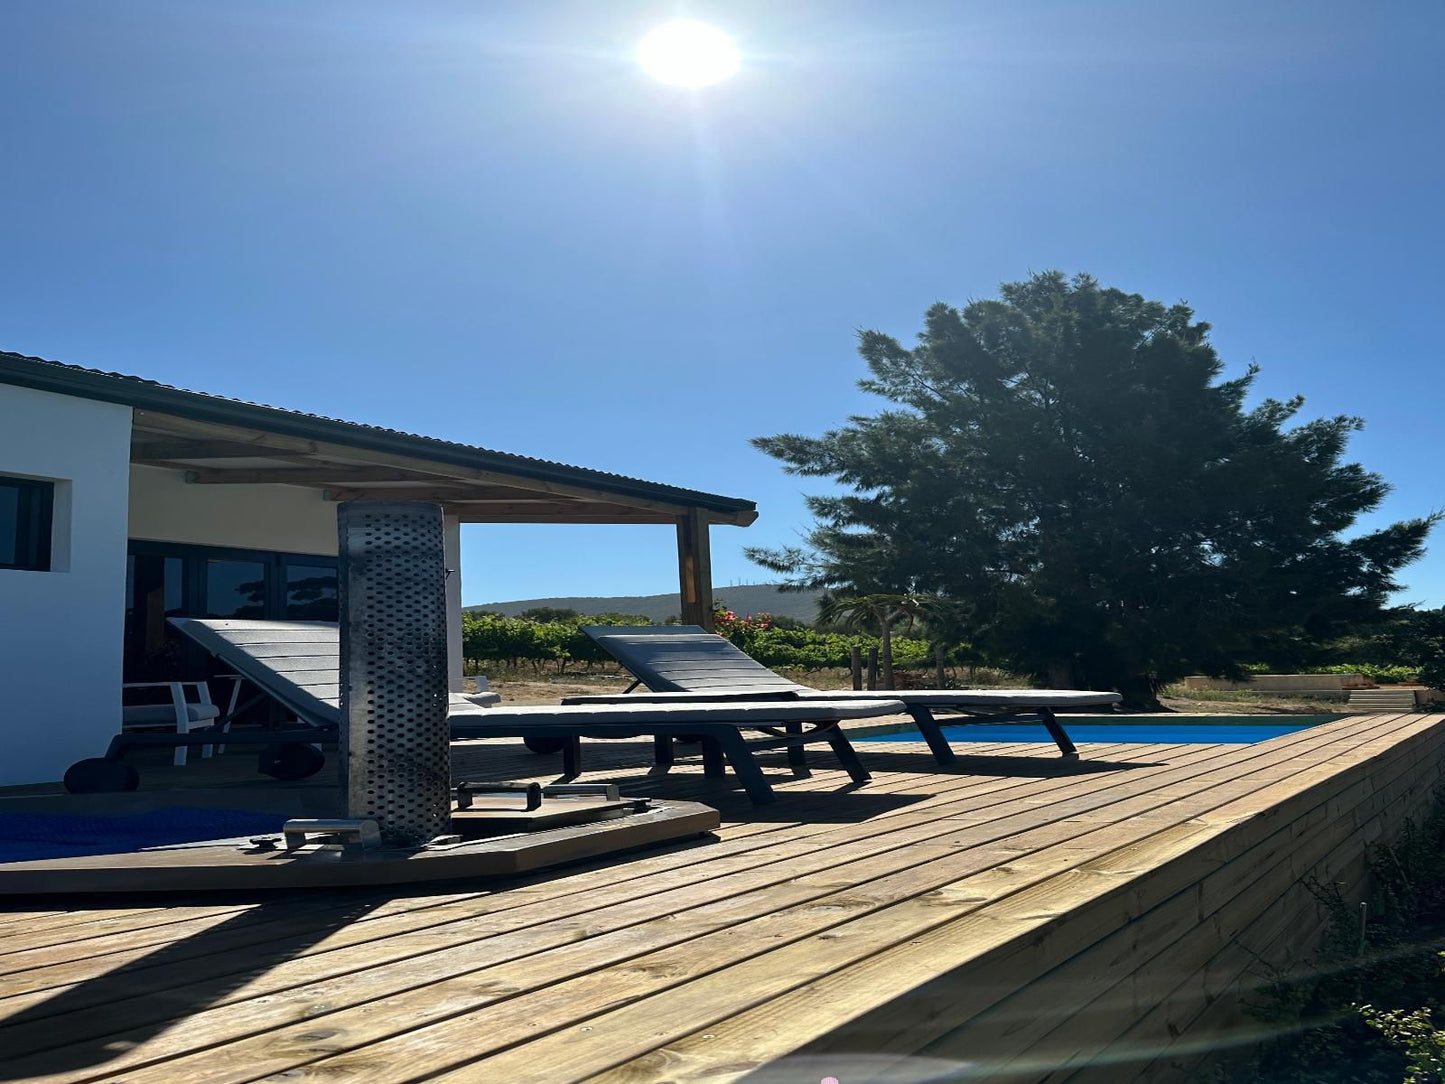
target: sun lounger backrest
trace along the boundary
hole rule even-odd
[[[296,714],[301,720],[316,725],[339,726],[339,629],[335,623],[183,618],[170,618],[172,626]]]
[[[269,621],[246,619],[214,619],[170,618],[170,624],[310,725],[337,726],[340,720],[340,670],[339,625],[326,622]],[[457,694],[449,695],[449,715],[472,714],[486,709],[480,704]]]
[[[698,626],[666,625],[662,626],[584,626],[582,630],[654,692],[809,692],[807,688],[778,675],[740,650],[729,641]]]

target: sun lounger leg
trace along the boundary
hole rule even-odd
[[[726,762],[724,752],[717,738],[712,735],[702,735],[700,741],[702,750],[704,773],[705,777],[726,777]]]
[[[827,738],[840,763],[854,781],[858,783],[868,782],[872,777],[862,764],[848,738],[840,727],[835,724],[827,729]]]
[[[1063,760],[1076,760],[1080,757],[1074,744],[1057,720],[1052,710],[1044,707],[1039,714],[1043,724],[1060,749]]]
[[[776,797],[771,786],[753,757],[753,753],[739,732],[731,730],[718,734],[714,739],[720,747],[752,802],[759,805],[773,803]]]
[[[568,737],[562,750],[563,758],[563,775],[569,779],[577,777],[581,772],[581,744],[580,737]]]
[[[660,734],[654,736],[654,767],[661,771],[665,771],[674,765],[674,755],[673,742],[670,735]]]
[[[938,764],[944,765],[953,763],[956,757],[939,724],[927,705],[914,705],[909,707],[908,712],[926,741]]]
[[[807,765],[805,747],[801,743],[786,747],[789,766],[796,771],[806,770]],[[791,736],[801,736],[803,732],[803,723],[786,723],[785,730]]]

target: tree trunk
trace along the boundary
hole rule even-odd
[[[881,655],[883,686],[885,690],[895,690],[892,649],[891,620],[885,618],[882,624],[881,647]]]
[[[1122,707],[1129,710],[1146,711],[1158,711],[1165,710],[1158,697],[1158,686],[1148,675],[1134,675],[1120,681],[1117,686],[1117,690],[1123,698]]]
[[[1072,662],[1056,661],[1048,664],[1045,669],[1045,679],[1048,687],[1052,689],[1069,689],[1075,687],[1076,683]]]

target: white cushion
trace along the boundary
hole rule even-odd
[[[483,707],[489,707],[500,702],[501,698],[498,693],[490,691],[479,691],[475,693],[457,694],[458,698],[468,704]]]

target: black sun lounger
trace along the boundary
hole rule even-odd
[[[1091,707],[1108,708],[1120,702],[1120,695],[1112,692],[1025,689],[856,691],[813,689],[786,679],[745,654],[726,639],[696,626],[675,625],[667,626],[583,626],[586,633],[652,692],[565,698],[564,704],[596,704],[622,699],[666,703],[771,698],[795,703],[822,699],[852,703],[868,703],[883,700],[901,701],[941,765],[956,759],[934,715],[934,708],[947,708],[975,717],[1018,719],[1037,718],[1057,744],[1065,759],[1077,759],[1077,749],[1056,718],[1055,710]]]
[[[904,706],[897,698],[842,702],[820,698],[794,701],[731,699],[719,702],[597,704],[585,706],[480,708],[454,697],[450,714],[452,740],[504,737],[558,739],[563,749],[565,774],[574,775],[580,770],[580,738],[654,737],[659,764],[671,763],[673,737],[694,736],[702,740],[705,775],[721,776],[730,764],[753,802],[772,801],[773,791],[752,756],[756,749],[787,748],[790,764],[800,767],[805,743],[826,741],[855,782],[870,778],[838,723],[842,720],[903,713]],[[341,724],[338,626],[328,623],[172,618],[172,625],[307,722],[335,738]],[[762,740],[743,740],[742,730],[763,731]]]

